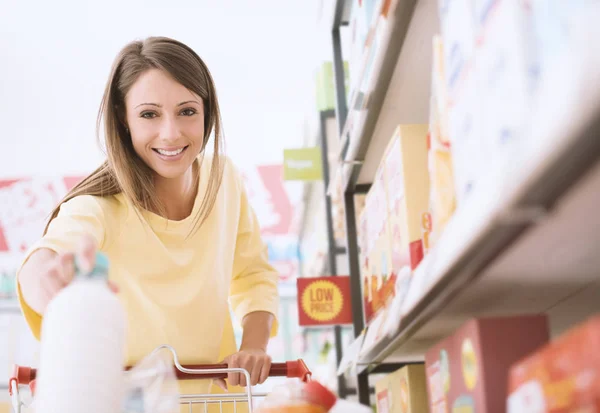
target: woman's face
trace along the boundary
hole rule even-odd
[[[156,174],[164,178],[176,178],[182,176],[190,167],[198,155],[202,147],[204,135],[204,111],[203,102],[201,98],[158,69],[151,69],[142,74],[130,89],[125,99],[127,125],[129,129],[135,151]]]

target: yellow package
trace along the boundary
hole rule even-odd
[[[429,412],[428,405],[427,390],[425,368],[423,365],[409,365],[383,378],[375,384],[377,413],[425,413]]]
[[[429,182],[427,142],[428,125],[415,124],[417,125],[398,125],[383,157],[386,178],[387,218],[391,235],[392,261],[393,273],[398,274],[402,268],[408,267],[413,271],[423,258],[422,227],[422,213],[428,209],[429,199]]]

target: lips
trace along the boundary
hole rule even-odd
[[[176,157],[186,150],[189,146],[183,146],[185,147],[175,148],[152,148],[153,151],[164,157]]]

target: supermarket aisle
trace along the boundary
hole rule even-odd
[[[44,86],[43,93],[56,97],[62,84],[71,77],[87,89],[70,127],[64,129],[63,104],[47,109],[32,123],[20,106],[0,102],[0,116],[9,116],[18,126],[1,136],[15,136],[20,148],[33,147],[27,159],[22,152],[0,154],[0,200],[17,200],[17,204],[0,203],[0,263],[8,286],[18,257],[37,234],[50,207],[102,156],[80,137],[91,135],[101,76],[92,76],[92,67],[104,64],[125,37],[162,30],[188,40],[214,63],[214,75],[222,100],[229,155],[238,161],[273,264],[280,274],[280,334],[270,342],[269,352],[276,361],[304,357],[316,378],[343,398],[355,399],[381,413],[456,411],[531,413],[598,410],[600,366],[596,345],[600,337],[600,220],[596,211],[600,201],[600,54],[589,42],[599,37],[600,2],[593,0],[480,1],[476,0],[330,0],[307,2],[266,1],[251,5],[231,0],[209,8],[212,17],[197,27],[197,16],[208,11],[207,3],[200,2],[182,18],[181,6],[147,5],[140,18],[114,37],[99,38],[95,15],[111,9],[84,9],[74,26],[94,47],[84,53],[83,70],[61,69],[60,62],[73,58],[82,43],[65,32],[50,33],[47,43],[35,49],[47,64],[47,72],[35,74],[30,63],[4,69],[11,76],[33,79],[23,96],[9,89],[26,103]],[[2,319],[0,336],[12,337],[0,361],[0,370],[16,359],[35,354],[35,346],[18,315]],[[323,284],[299,298],[296,284],[298,277],[325,281],[337,275],[340,285]],[[25,43],[33,35],[17,30],[18,19],[1,26],[6,39],[21,33]],[[255,389],[268,392],[287,380],[275,379]],[[20,55],[19,43],[2,40],[13,57]],[[15,305],[10,286],[2,288],[7,306]],[[341,325],[335,323],[340,314],[351,314]],[[12,6],[17,17],[27,10]],[[48,129],[54,139],[40,139]],[[170,27],[163,15],[179,23]],[[242,331],[234,332],[239,345]]]
[[[334,81],[337,85],[346,82],[346,94],[337,89],[334,115],[339,131],[328,136],[332,204],[334,249],[343,251],[352,287],[355,341],[346,349],[337,373],[357,379],[360,402],[376,406],[377,412],[432,411],[524,412],[596,411],[598,396],[595,380],[600,370],[591,342],[600,336],[597,316],[600,312],[598,244],[600,221],[595,215],[600,189],[600,53],[587,46],[588,40],[598,36],[599,2],[521,1],[418,0],[410,1],[336,1],[331,14]],[[306,228],[315,226],[311,217]]]

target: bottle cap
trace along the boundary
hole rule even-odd
[[[305,386],[305,394],[309,403],[323,407],[325,411],[329,411],[337,402],[337,396],[324,386],[316,381],[310,381]]]
[[[95,257],[95,262],[94,267],[90,272],[85,272],[82,270],[77,258],[75,260],[75,268],[77,276],[84,277],[88,279],[108,279],[109,263],[107,256],[101,252],[96,252]]]

